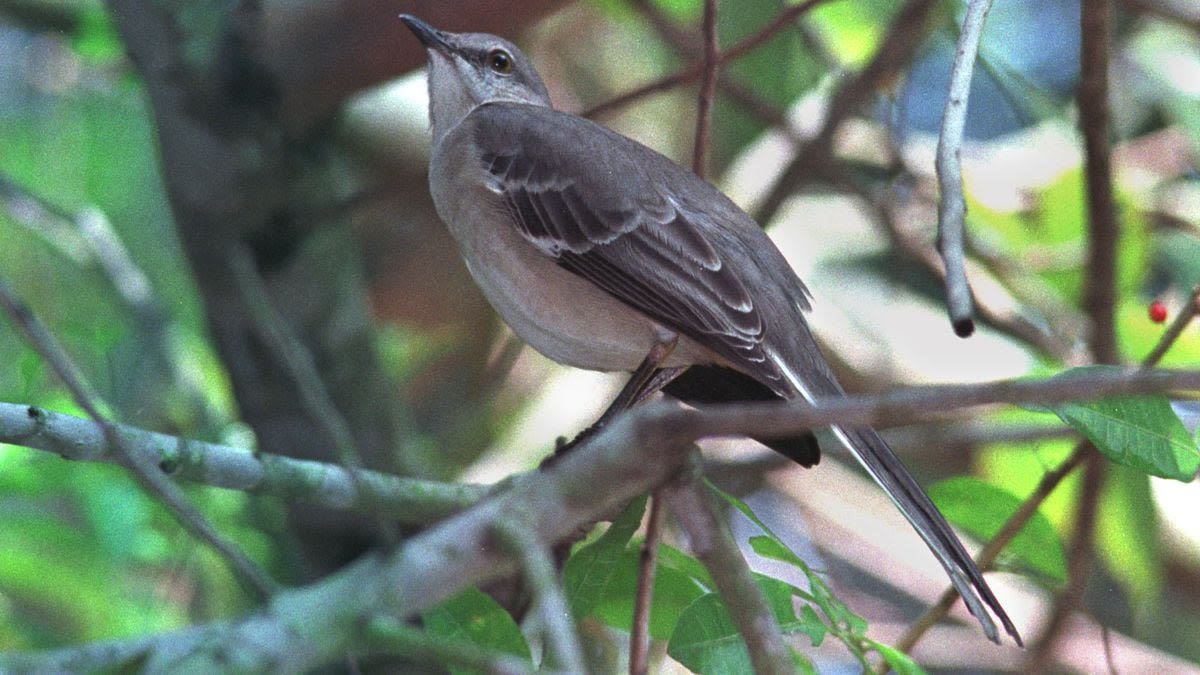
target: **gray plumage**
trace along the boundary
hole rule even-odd
[[[655,151],[588,120],[553,110],[545,87],[528,60],[513,44],[492,35],[442,33],[413,17],[402,17],[428,50],[433,149],[429,182],[437,210],[459,243],[471,273],[498,312],[520,337],[554,360],[577,367],[609,371],[635,369],[666,328],[680,337],[665,366],[719,366],[743,374],[782,399],[815,399],[844,395],[808,329],[803,312],[809,308],[808,290],[755,222],[717,189]],[[1019,644],[1019,634],[949,525],[889,447],[872,429],[833,429],[886,492],[931,549],[989,638],[999,640],[987,605]],[[816,449],[793,457],[806,466],[817,463]]]

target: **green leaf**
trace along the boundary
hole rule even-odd
[[[1200,453],[1194,440],[1184,427],[1164,396],[1112,397],[1102,401],[1065,403],[1049,407],[1052,411],[1091,441],[1102,453],[1115,462],[1156,476],[1190,482],[1200,467]],[[1071,370],[1057,377],[1070,377],[1077,374],[1121,371],[1111,366],[1090,366]]]
[[[883,657],[890,668],[898,675],[925,675],[926,671],[909,656],[893,647],[871,640],[867,640],[868,645]]]
[[[698,673],[744,673],[753,671],[747,647],[719,596],[715,593],[708,593],[699,598],[683,611],[668,644],[668,654],[689,669]],[[826,632],[825,627],[811,608],[797,616],[793,604],[794,587],[784,582],[755,574],[756,581],[766,596],[769,605],[784,634],[802,632],[808,634],[814,645],[818,645]]]
[[[709,593],[698,599],[683,611],[668,644],[668,654],[690,670],[697,673],[738,673],[753,672],[747,648],[719,597],[716,593]]]
[[[690,577],[708,590],[715,590],[715,585],[706,568],[695,558],[676,548],[664,543],[660,543],[659,550],[659,563],[679,571]]]
[[[813,647],[819,647],[828,633],[827,627],[809,605],[803,605],[801,614],[797,617],[793,597],[806,598],[808,594],[787,582],[755,573],[755,580],[764,594],[784,634],[803,633],[808,636]]]
[[[646,498],[642,497],[630,503],[599,538],[575,551],[564,566],[563,575],[563,587],[573,616],[578,619],[590,613],[607,593],[625,553],[626,545],[639,526],[646,506]]]
[[[651,637],[657,640],[665,640],[670,637],[683,610],[706,592],[692,577],[685,573],[660,563],[656,569],[651,605],[649,630]],[[618,561],[605,594],[595,606],[591,613],[609,626],[626,631],[630,631],[639,569],[640,553],[640,543],[634,543],[627,547]]]
[[[531,661],[531,652],[516,622],[494,599],[475,588],[471,588],[433,608],[422,613],[422,618],[429,633],[443,637],[462,640],[477,645],[482,648],[503,652]],[[468,670],[451,668],[453,674],[473,672]]]
[[[962,528],[978,539],[989,540],[997,534],[1003,525],[1021,505],[1022,501],[1007,491],[973,477],[956,477],[934,484],[927,493],[949,521]],[[1060,538],[1048,519],[1038,511],[1006,547],[1005,553],[1020,564],[1058,584],[1065,583],[1067,570],[1065,552]]]
[[[821,576],[815,572],[778,537],[743,501],[721,490],[708,481],[707,486],[761,529],[765,535],[750,538],[749,543],[754,551],[762,556],[791,564],[801,570],[809,584],[809,593],[789,585],[794,594],[818,606],[829,620],[828,628],[866,668],[867,664],[860,645],[867,626],[867,622],[853,612],[837,598]]]

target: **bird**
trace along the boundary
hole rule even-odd
[[[436,211],[456,241],[471,275],[497,313],[523,341],[555,362],[584,369],[635,374],[618,397],[628,405],[660,388],[686,401],[723,401],[735,398],[815,401],[845,395],[806,323],[811,294],[761,227],[717,188],[665,156],[600,124],[554,108],[547,89],[529,58],[511,42],[493,34],[444,32],[406,13],[399,17],[426,49],[431,137],[429,184]],[[873,429],[833,426],[832,431],[887,494],[934,554],[988,639],[1000,643],[990,610],[1019,645],[1021,635],[949,524],[889,446]],[[810,434],[776,446],[802,466],[816,465],[821,452]]]

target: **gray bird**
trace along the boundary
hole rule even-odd
[[[809,292],[762,229],[716,188],[659,153],[591,121],[553,109],[547,89],[527,57],[509,41],[489,34],[441,32],[411,15],[400,16],[427,49],[432,145],[430,187],[436,210],[458,242],[471,274],[502,318],[529,345],[560,364],[600,371],[633,371],[637,380],[622,393],[630,400],[641,398],[692,365],[665,390],[686,400],[711,401],[744,398],[817,399],[844,395],[806,325]],[[931,549],[990,640],[999,642],[987,605],[1018,644],[1021,637],[959,539],[913,477],[875,430],[833,427],[833,431],[885,491]],[[810,436],[777,446],[803,466],[815,465],[820,453]]]

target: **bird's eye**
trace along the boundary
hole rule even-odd
[[[508,52],[502,49],[494,49],[488,53],[486,60],[487,65],[495,72],[503,75],[507,75],[511,73],[513,69],[513,58]]]

